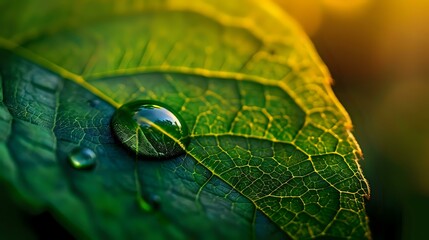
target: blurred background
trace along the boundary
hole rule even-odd
[[[366,206],[374,239],[424,239],[427,235],[429,208],[429,13],[429,1],[425,0],[295,0],[275,0],[300,23],[312,40],[319,54],[328,67],[334,80],[333,88],[338,98],[350,114],[354,124],[354,133],[363,150],[365,159],[361,164],[371,187],[371,198]]]

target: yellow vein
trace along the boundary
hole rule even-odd
[[[83,87],[92,93],[116,108],[120,108],[121,104],[117,102],[103,92],[98,89],[94,86],[86,81],[83,77],[77,74],[73,73],[62,67],[61,67],[45,58],[25,48],[20,46],[17,44],[6,39],[0,37],[0,46],[21,56],[28,60],[32,61],[53,72],[66,79],[70,80],[75,83]]]
[[[167,136],[171,139],[182,148],[185,152],[199,163],[206,167],[213,175],[211,176],[215,176],[221,179],[222,179],[229,184],[220,174],[216,172],[208,166],[204,164],[203,163],[198,157],[190,152],[191,151],[186,150],[186,146],[178,139],[167,131],[164,130],[164,129],[148,119],[143,117],[142,121],[144,121],[150,125],[163,134]],[[238,189],[236,189],[231,185],[235,190],[244,196],[246,196],[243,192]],[[255,206],[259,206],[258,205],[253,199],[248,198]]]
[[[278,86],[279,84],[277,79],[272,79],[243,73],[227,71],[217,70],[213,70],[195,67],[175,66],[165,66],[143,66],[132,68],[120,69],[92,74],[87,76],[88,81],[98,80],[107,77],[113,77],[118,76],[140,74],[158,72],[167,73],[187,74],[194,75],[198,75],[209,78],[228,78],[240,81],[240,80],[251,81],[259,83],[270,86]]]

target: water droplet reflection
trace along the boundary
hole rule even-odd
[[[91,169],[95,167],[96,165],[96,155],[94,151],[88,148],[83,148],[77,147],[79,148],[76,148],[70,153],[68,158],[70,163],[73,168],[78,169]]]
[[[164,158],[170,158],[185,153],[185,149],[189,142],[188,130],[186,125],[178,113],[176,113],[169,107],[163,103],[146,100],[140,100],[125,104],[116,111],[112,119],[111,123],[113,131],[117,137],[123,144],[136,153],[142,156],[159,159]]]

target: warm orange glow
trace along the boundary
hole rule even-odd
[[[368,6],[370,1],[368,0],[321,0],[322,3],[327,10],[330,10],[340,14],[348,15],[351,14],[356,14],[364,10]]]
[[[308,35],[313,36],[318,30],[322,22],[323,18],[322,8],[321,7],[320,0],[302,0],[298,1],[292,0],[294,1],[288,0],[275,0],[280,5],[298,21],[304,29]]]

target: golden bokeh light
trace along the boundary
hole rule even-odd
[[[322,8],[320,0],[302,0],[298,1],[292,0],[294,1],[288,0],[275,0],[280,6],[294,17],[300,24],[308,35],[313,36],[319,29],[322,23],[323,19],[323,15]]]
[[[368,7],[371,2],[372,1],[366,0],[320,0],[323,6],[326,10],[336,12],[334,13],[340,14],[346,16],[348,16],[361,13],[363,11]]]

